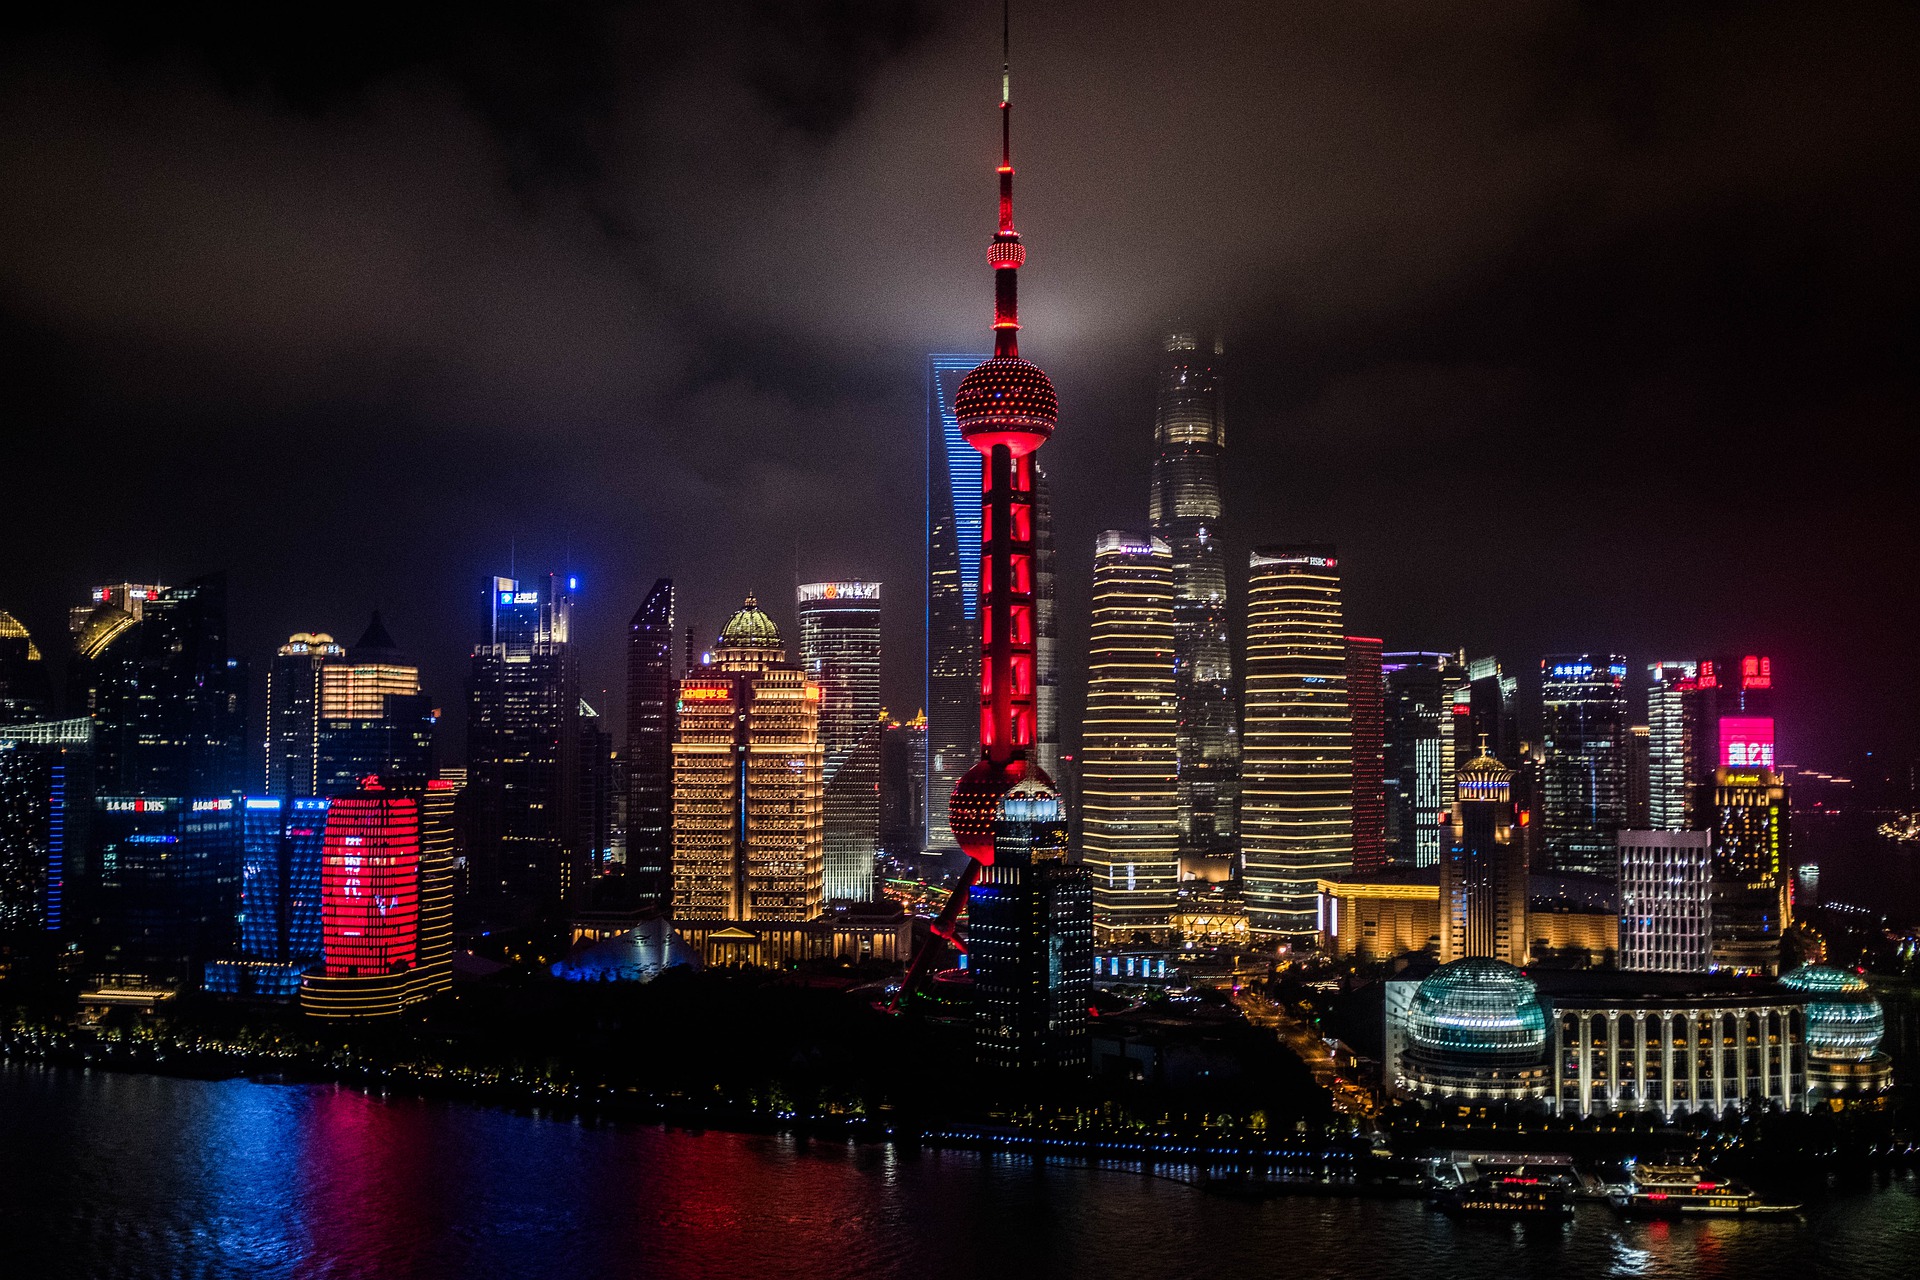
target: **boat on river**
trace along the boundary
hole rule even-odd
[[[1769,1203],[1740,1181],[1723,1177],[1699,1164],[1648,1164],[1635,1162],[1628,1167],[1628,1182],[1611,1190],[1608,1202],[1625,1217],[1672,1218],[1687,1216],[1777,1216],[1796,1214],[1801,1206]]]

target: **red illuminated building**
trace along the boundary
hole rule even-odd
[[[416,963],[420,929],[420,863],[421,841],[419,803],[415,798],[383,791],[377,780],[368,779],[361,791],[333,799],[329,810],[323,849],[321,896],[325,973],[331,977],[371,977],[409,969]]]
[[[980,758],[955,786],[949,803],[949,825],[954,839],[969,857],[968,866],[909,971],[898,999],[904,1000],[917,988],[941,939],[954,940],[954,926],[982,869],[994,862],[994,825],[1002,797],[1023,781],[1052,792],[1053,783],[1031,757],[1037,730],[1034,453],[1049,440],[1058,419],[1057,399],[1050,378],[1037,366],[1019,357],[1016,280],[1026,252],[1013,223],[1010,80],[1003,71],[998,229],[986,253],[995,281],[994,355],[965,375],[955,394],[954,409],[962,436],[983,456],[983,483],[979,589],[981,632]]]

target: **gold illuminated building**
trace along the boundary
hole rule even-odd
[[[819,918],[824,908],[824,754],[819,735],[820,687],[787,661],[775,626],[750,595],[722,632],[710,662],[691,668],[679,687],[677,736],[673,749],[673,912],[676,920],[799,921]]]
[[[1241,779],[1241,842],[1244,870],[1244,897],[1254,935],[1309,938],[1317,932],[1317,881],[1350,874],[1352,859],[1352,770],[1340,578],[1334,548],[1321,545],[1263,547],[1250,556]]]
[[[1162,939],[1171,930],[1178,896],[1180,820],[1177,774],[1172,557],[1165,542],[1107,530],[1096,543],[1088,694],[1081,761],[1082,859],[1092,878],[1095,937],[1104,943],[1143,934]]]

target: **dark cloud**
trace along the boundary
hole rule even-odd
[[[95,6],[13,23],[0,59],[0,328],[15,406],[4,454],[19,550],[0,569],[0,602],[44,630],[89,579],[233,566],[242,635],[257,654],[291,629],[351,630],[379,602],[455,701],[473,581],[515,557],[525,571],[568,560],[589,574],[596,679],[617,684],[619,624],[656,573],[680,575],[704,632],[748,586],[779,598],[796,573],[877,576],[891,584],[889,698],[916,699],[923,353],[983,342],[997,79],[994,5],[825,1],[809,4],[331,6],[288,14]],[[1493,647],[1524,669],[1546,646],[1619,645],[1635,655],[1770,645],[1797,694],[1789,742],[1829,755],[1912,735],[1916,690],[1901,643],[1913,626],[1916,119],[1914,10],[1901,6],[1325,3],[1020,5],[1014,79],[1028,350],[1054,372],[1067,412],[1055,446],[1069,651],[1079,640],[1091,533],[1144,519],[1153,329],[1174,310],[1219,322],[1231,347],[1232,538],[1329,537],[1346,547],[1354,624],[1399,644]]]

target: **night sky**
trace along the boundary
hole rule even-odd
[[[994,3],[679,4],[351,4],[245,11],[72,4],[59,19],[0,18],[0,371],[7,394],[0,599],[50,650],[64,646],[64,610],[96,582],[230,571],[237,647],[260,664],[290,631],[323,628],[350,643],[376,606],[456,716],[485,574],[569,568],[583,577],[588,698],[618,720],[625,622],[656,575],[675,575],[703,637],[754,587],[790,631],[794,573],[886,581],[889,704],[918,704],[924,353],[988,345],[1000,7]],[[1230,543],[1332,539],[1345,566],[1349,628],[1399,647],[1491,649],[1531,686],[1541,652],[1610,647],[1634,660],[1755,650],[1774,655],[1785,760],[1842,767],[1859,751],[1911,752],[1917,704],[1915,212],[1920,211],[1920,12],[1909,4],[1127,3],[1016,5],[1013,70],[1025,353],[1053,374],[1063,418],[1046,458],[1055,477],[1069,707],[1076,703],[1094,533],[1145,523],[1156,330],[1177,313],[1227,338]]]

